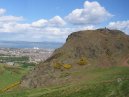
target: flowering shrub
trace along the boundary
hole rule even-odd
[[[57,62],[54,62],[53,65],[54,68],[57,69],[61,69],[62,66],[61,63]]]
[[[81,58],[78,63],[80,65],[84,65],[88,64],[88,63],[87,59],[83,58]]]
[[[0,92],[4,92],[17,86],[20,84],[20,81],[17,82],[12,84],[1,90],[0,91]]]
[[[64,64],[63,66],[65,69],[69,69],[72,68],[72,65],[68,64]]]

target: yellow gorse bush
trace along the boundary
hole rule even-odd
[[[58,61],[56,61],[54,60],[52,64],[52,66],[56,69],[63,69],[61,70],[65,69],[69,69],[73,67],[72,66],[71,64],[65,64]]]
[[[20,84],[20,81],[17,82],[12,84],[1,90],[0,91],[0,92],[4,92],[17,86]]]
[[[56,69],[61,69],[62,66],[61,63],[57,62],[58,63],[53,63],[53,67]]]
[[[63,66],[65,69],[69,69],[72,68],[72,65],[68,64],[64,64]]]
[[[88,64],[88,60],[87,59],[82,57],[79,61],[78,64],[81,65],[87,65]]]

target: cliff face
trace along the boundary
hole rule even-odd
[[[63,64],[71,64],[73,68],[72,67],[69,71],[68,69],[67,72],[71,72],[75,70],[77,62],[82,57],[87,59],[88,60],[88,64],[92,65],[101,66],[105,66],[122,65],[125,58],[127,58],[129,53],[129,36],[118,30],[100,29],[96,29],[98,30],[91,30],[81,31],[73,33],[70,35],[68,37],[65,44],[60,48],[55,50],[52,56],[49,58],[43,63],[42,63],[35,68],[32,72],[23,78],[23,80],[21,84],[21,86],[28,87],[36,87],[52,85],[56,85],[56,83],[61,84],[66,82],[66,79],[68,83],[69,82],[71,81],[72,75],[67,77],[60,77],[61,73],[61,72],[65,72],[65,70],[55,70],[52,65],[55,60]]]

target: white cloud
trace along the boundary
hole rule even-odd
[[[50,26],[44,27],[34,27],[30,25],[32,24],[28,24],[12,23],[6,23],[8,24],[4,24],[2,28],[0,28],[0,34],[2,37],[4,31],[4,35],[6,35],[5,39],[6,38],[10,35],[9,39],[13,40],[12,39],[12,36],[14,40],[16,39],[20,40],[29,41],[51,41],[64,42],[68,35],[73,32],[81,30],[93,29],[96,27],[92,26],[85,26],[81,27],[83,26],[69,27],[54,27]],[[1,34],[2,32],[2,36]]]
[[[6,11],[6,9],[0,8],[0,23],[4,22],[3,23],[7,22],[5,23],[9,22],[7,23],[11,22],[15,22],[24,20],[25,19],[21,16],[15,16],[9,15],[5,15]]]
[[[31,23],[25,23],[25,20],[23,23],[24,18],[21,16],[15,16],[5,15],[6,10],[4,9],[0,9],[0,33],[1,39],[15,40],[34,41],[57,41],[64,42],[68,35],[73,32],[81,30],[84,30],[95,29],[95,27],[93,24],[99,23],[107,19],[112,16],[108,11],[97,2],[92,2],[86,1],[84,4],[84,8],[82,9],[76,9],[71,13],[64,19],[68,20],[66,22],[62,17],[58,16],[54,16],[53,18],[49,19],[43,19],[43,18],[36,21],[34,21]],[[72,25],[68,23],[77,24],[85,24],[83,25]],[[68,21],[70,22],[67,22]]]
[[[24,20],[24,19],[21,15],[20,17],[14,16],[0,16],[0,22],[15,22]]]
[[[51,26],[63,26],[67,23],[59,16],[56,16],[51,19],[49,21],[48,25]]]
[[[113,16],[111,13],[110,13],[103,7],[97,2],[95,1],[91,2],[87,1],[84,3],[84,8],[82,9],[76,9],[72,11],[69,15],[64,18],[69,22],[73,24],[95,24],[100,23],[104,21]]]
[[[125,21],[122,21],[112,22],[111,21],[107,27],[113,29],[118,29],[123,31],[127,34],[129,34],[129,20]]]
[[[53,26],[57,27],[58,25],[58,27],[63,26],[67,23],[59,16],[56,16],[54,17],[53,18],[49,20],[43,19],[41,19],[32,23],[32,26],[37,27],[42,27],[49,26]]]
[[[2,15],[7,11],[5,9],[1,8],[0,9],[0,15]]]
[[[1,39],[12,40],[16,40],[33,41],[60,41],[64,42],[68,35],[73,32],[81,30],[93,29],[96,28],[92,25],[90,25],[84,26],[86,25],[76,26],[72,26],[68,24],[67,23],[64,19],[59,16],[54,16],[53,18],[49,19],[40,19],[31,23],[25,23],[25,20],[23,23],[24,18],[21,16],[13,16],[7,15],[5,14],[6,10],[0,8],[0,33]]]
[[[65,21],[59,16],[54,16],[53,18],[46,20],[48,19],[40,19],[31,23],[25,23],[23,22],[24,18],[21,16],[12,16],[3,14],[6,12],[2,11],[4,12],[1,11],[0,20],[0,33],[1,39],[12,40],[16,40],[33,41],[57,41],[64,42],[68,35],[73,32],[81,30],[92,29],[95,27],[93,25],[85,26],[71,26],[69,27]]]
[[[44,19],[41,19],[32,23],[32,26],[37,27],[44,27],[48,22],[48,21]]]

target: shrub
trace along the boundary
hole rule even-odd
[[[17,82],[12,84],[1,90],[1,92],[4,92],[17,86],[21,83],[19,81]]]
[[[79,61],[78,64],[80,65],[84,65],[88,64],[88,63],[87,59],[82,57]]]
[[[57,62],[54,62],[53,65],[54,68],[57,69],[61,69],[62,66],[61,63]]]
[[[72,65],[68,64],[64,64],[63,66],[65,69],[69,69],[72,68]]]
[[[53,60],[52,65],[55,69],[61,69],[61,70],[65,69],[69,69],[73,66],[70,64],[65,64],[56,60]]]

